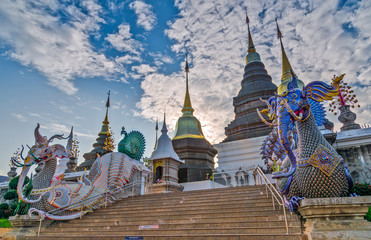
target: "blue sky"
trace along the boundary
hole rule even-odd
[[[181,1],[101,1],[87,0],[83,1],[3,0],[0,7],[0,63],[2,91],[0,105],[2,112],[1,122],[3,137],[1,141],[0,164],[1,173],[7,173],[11,154],[23,144],[34,144],[33,131],[37,123],[41,124],[41,131],[46,137],[58,133],[68,134],[70,126],[74,126],[80,145],[81,154],[89,151],[100,129],[108,90],[112,93],[109,120],[117,142],[121,139],[119,133],[122,126],[129,130],[139,130],[145,135],[147,142],[147,157],[153,148],[154,140],[154,121],[166,110],[171,138],[184,98],[184,55],[189,51],[190,67],[190,90],[194,113],[201,121],[205,135],[214,144],[224,139],[224,128],[234,117],[232,99],[240,88],[246,51],[247,31],[244,14],[248,12],[255,46],[275,84],[279,84],[281,73],[281,53],[275,31],[274,19],[278,17],[286,51],[295,72],[306,83],[315,80],[330,81],[334,74],[346,73],[346,79],[353,87],[362,106],[356,110],[359,124],[370,124],[371,104],[370,71],[371,55],[371,1],[244,1],[240,0],[218,1],[185,0]],[[338,130],[340,125],[334,116],[329,116]]]

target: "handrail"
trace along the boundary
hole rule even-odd
[[[276,200],[279,205],[282,206],[285,220],[286,232],[286,234],[289,234],[289,230],[288,226],[286,213],[286,209],[283,198],[282,197],[277,190],[275,186],[273,186],[273,185],[263,172],[259,166],[255,171],[258,175],[260,177],[260,181],[261,185],[263,180],[264,181],[266,188],[266,193],[268,198],[268,188],[271,193],[272,197],[273,210],[274,209],[275,211],[275,207],[274,200]]]

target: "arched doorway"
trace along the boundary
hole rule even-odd
[[[158,166],[156,169],[155,174],[154,183],[155,183],[162,179],[163,173],[163,168],[162,166]]]

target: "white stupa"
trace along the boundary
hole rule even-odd
[[[174,191],[181,191],[183,187],[178,183],[178,165],[185,162],[180,160],[178,155],[174,150],[171,140],[167,134],[168,131],[166,125],[166,117],[164,113],[164,120],[162,130],[161,129],[162,134],[157,141],[157,145],[154,151],[149,159],[149,165],[152,167],[154,183],[153,186],[153,192]]]

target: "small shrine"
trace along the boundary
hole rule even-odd
[[[178,183],[178,175],[179,165],[184,163],[184,161],[180,160],[178,155],[174,150],[171,140],[167,134],[168,131],[166,125],[166,118],[164,113],[164,118],[162,130],[161,129],[162,134],[156,142],[156,148],[149,159],[149,166],[151,166],[153,173],[153,193],[158,193],[166,191],[180,191],[184,188]]]

